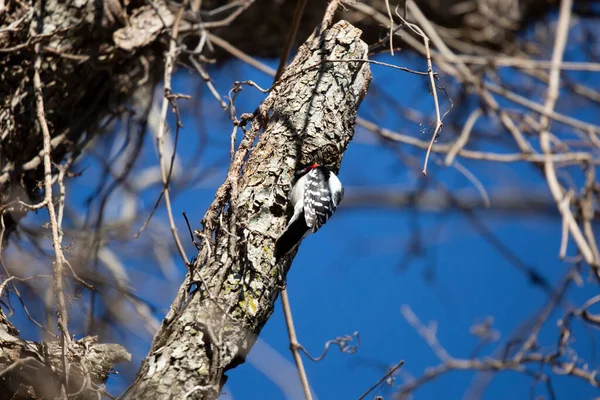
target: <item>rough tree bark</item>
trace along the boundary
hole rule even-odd
[[[0,309],[0,400],[17,399],[57,398],[60,387],[59,383],[64,375],[62,348],[58,342],[36,342],[23,340],[18,337],[19,332],[6,318],[4,314]],[[113,371],[114,365],[120,362],[127,362],[131,361],[131,356],[122,346],[115,344],[99,344],[96,337],[86,337],[72,342],[66,359],[69,372],[68,380],[70,393],[78,393],[80,398],[87,398],[98,395],[98,385],[104,384]]]
[[[316,161],[338,171],[344,152],[353,136],[357,109],[367,90],[371,77],[367,59],[367,45],[359,39],[360,31],[344,20],[321,34],[315,33],[300,50],[276,87],[257,111],[233,162],[226,182],[217,195],[204,220],[204,230],[198,234],[203,244],[193,268],[197,289],[188,295],[189,277],[180,289],[180,293],[157,334],[135,382],[126,396],[131,399],[144,398],[170,399],[179,398],[191,391],[191,398],[217,398],[226,379],[224,373],[244,361],[257,336],[271,314],[280,289],[279,268],[286,274],[291,262],[291,257],[277,265],[273,252],[275,239],[286,222],[286,197],[299,164]],[[246,162],[242,165],[246,152],[258,134],[259,140]]]

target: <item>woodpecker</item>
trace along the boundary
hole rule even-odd
[[[305,237],[317,231],[321,226],[325,224],[335,211],[344,196],[344,189],[338,177],[328,169],[314,162],[296,173],[299,177],[290,193],[290,200],[294,210],[293,215],[283,233],[277,238],[275,249],[275,257],[279,258],[290,253]]]

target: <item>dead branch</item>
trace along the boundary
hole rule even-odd
[[[61,342],[37,342],[21,340],[18,336],[18,332],[5,317],[4,313],[0,311],[0,376],[2,380],[2,391],[0,391],[0,399],[5,400],[11,399],[16,393],[27,398],[57,398],[62,391],[62,395],[77,393],[84,398],[101,395],[107,393],[101,387],[112,373],[116,363],[127,362],[131,361],[131,356],[122,346],[115,344],[102,344],[97,342],[97,337],[87,337],[70,342],[66,356]],[[67,387],[61,387],[64,380],[65,355],[69,367]]]

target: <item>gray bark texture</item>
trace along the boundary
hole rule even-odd
[[[190,391],[190,398],[217,398],[225,381],[224,373],[243,361],[272,312],[281,286],[279,268],[287,274],[292,258],[276,262],[273,253],[275,240],[287,221],[287,197],[297,165],[317,161],[337,171],[344,153],[353,135],[357,109],[366,93],[371,77],[367,57],[367,45],[359,39],[361,32],[346,21],[340,21],[322,34],[316,33],[302,47],[276,87],[257,111],[234,160],[226,183],[219,191],[204,220],[204,230],[197,233],[203,244],[193,269],[197,289],[187,295],[187,280],[180,292],[180,297],[165,319],[127,397],[131,399],[145,398],[164,399],[180,398]],[[242,166],[248,147],[258,135],[258,142]]]
[[[99,344],[96,337],[88,337],[72,341],[67,358],[63,360],[62,349],[59,342],[36,342],[23,340],[18,337],[19,332],[6,318],[4,314],[0,309],[0,400],[19,399],[36,399],[45,398],[50,399],[58,397],[60,387],[59,383],[64,375],[63,361],[66,360],[69,372],[68,381],[69,393],[79,393],[79,398],[86,398],[97,395],[99,386],[104,384],[113,371],[114,365],[120,362],[127,362],[131,361],[131,356],[122,346],[115,344]]]

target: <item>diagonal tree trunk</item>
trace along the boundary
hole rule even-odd
[[[190,398],[217,398],[226,379],[224,373],[243,362],[274,308],[274,303],[281,288],[280,267],[287,275],[293,256],[278,265],[273,255],[275,239],[286,222],[287,197],[297,165],[317,161],[337,171],[344,153],[353,135],[357,109],[367,90],[371,77],[367,59],[367,46],[359,37],[362,32],[343,20],[324,32],[315,32],[301,48],[279,82],[256,112],[233,161],[226,181],[217,194],[203,221],[204,229],[196,234],[201,238],[202,246],[193,267],[196,290],[188,292],[190,280],[188,276],[154,340],[151,349],[127,395],[129,399],[148,398],[166,399],[179,398],[190,392]],[[258,141],[251,153],[249,148],[258,135]]]

